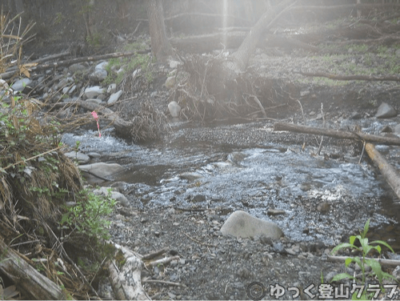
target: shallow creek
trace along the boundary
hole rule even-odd
[[[99,184],[106,187],[117,181],[125,182],[125,192],[133,207],[141,209],[145,207],[170,207],[200,210],[210,208],[216,209],[219,214],[224,216],[235,210],[244,210],[258,217],[277,223],[288,237],[295,241],[321,241],[328,245],[335,245],[348,235],[357,229],[361,229],[367,219],[371,217],[372,235],[374,239],[384,239],[399,251],[400,247],[400,204],[376,170],[364,160],[358,165],[359,157],[328,159],[321,156],[309,155],[313,152],[301,149],[301,145],[291,145],[275,143],[267,143],[257,147],[231,146],[221,145],[217,141],[190,143],[183,143],[173,138],[169,143],[155,144],[144,146],[131,144],[104,133],[102,138],[96,137],[96,132],[87,131],[77,134],[65,134],[62,141],[74,148],[76,141],[80,141],[80,151],[89,154],[93,152],[98,153],[100,157],[92,158],[91,162],[119,163],[126,168],[125,172],[115,175],[112,182]],[[384,124],[369,122],[368,132],[375,134]],[[394,158],[398,155],[395,151],[390,153]],[[235,125],[225,125],[228,129]]]

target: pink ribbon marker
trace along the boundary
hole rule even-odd
[[[98,120],[99,118],[96,112],[94,111],[90,113],[92,114],[92,115],[95,120],[96,120],[98,129],[99,137],[100,139],[101,137],[101,133],[99,128],[99,124]]]

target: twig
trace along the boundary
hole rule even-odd
[[[321,136],[321,139],[317,154],[320,155],[320,152],[322,148],[323,142],[323,140],[324,136]],[[321,112],[323,120],[323,128],[325,128],[325,121],[323,109],[323,103],[321,103]]]
[[[106,256],[101,263],[97,269],[96,272],[92,278],[91,282],[90,280],[90,285],[91,285],[93,281],[97,275],[97,274],[103,265],[107,258],[107,256]]]
[[[363,146],[362,150],[358,164],[360,164],[365,150],[366,143],[364,140],[363,145]]]
[[[168,248],[164,248],[163,249],[144,255],[143,256],[141,259],[144,260],[149,260],[154,258],[165,253],[170,249]]]
[[[50,153],[59,149],[63,148],[65,146],[58,146],[57,148],[53,149],[37,155],[24,160],[21,160],[9,165],[2,169],[4,169],[4,170],[14,166],[21,163],[24,163],[31,160],[44,155]]]
[[[168,257],[164,258],[154,261],[150,262],[147,264],[145,265],[147,266],[152,265],[150,266],[155,266],[159,264],[163,264],[171,262],[171,261],[180,259],[180,257],[178,256],[174,256],[172,257]]]

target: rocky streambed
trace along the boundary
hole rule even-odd
[[[304,290],[314,282],[316,288],[312,291],[315,295],[321,280],[321,272],[326,282],[344,269],[344,264],[327,262],[327,256],[332,248],[362,228],[367,219],[371,219],[372,237],[387,240],[398,252],[400,248],[398,219],[400,204],[369,162],[365,154],[360,163],[361,147],[354,142],[332,139],[327,140],[320,156],[316,154],[320,138],[284,132],[273,132],[271,122],[237,123],[204,127],[189,127],[184,123],[171,121],[172,132],[162,142],[146,146],[130,144],[105,133],[100,139],[95,131],[84,131],[64,135],[63,141],[72,147],[80,140],[80,151],[89,155],[91,165],[100,162],[121,165],[121,171],[106,176],[108,182],[89,175],[91,180],[103,186],[111,187],[126,197],[120,204],[110,229],[115,242],[127,246],[141,254],[146,254],[166,247],[172,255],[179,255],[179,260],[144,271],[145,279],[158,281],[144,284],[149,294],[161,299],[248,299],[247,286],[254,281],[262,283],[267,288],[276,283],[288,288],[295,286]],[[221,227],[230,215],[237,210],[248,212],[253,216],[277,224],[285,236],[277,240],[256,237],[252,239],[239,239],[221,235]],[[360,123],[365,131],[376,134],[388,126],[394,128],[398,120],[369,118],[360,120],[341,119],[334,125],[344,127],[351,127]],[[396,147],[377,146],[381,151],[389,155],[392,162],[396,162],[398,151]],[[180,286],[169,286],[161,281],[179,282]],[[311,124],[321,126],[323,121],[316,118]],[[282,298],[290,299],[292,296],[288,290]],[[272,295],[266,299],[278,299]]]

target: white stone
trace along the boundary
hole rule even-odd
[[[172,69],[176,69],[180,64],[180,62],[179,61],[171,60],[169,62],[169,67]]]
[[[83,164],[87,163],[90,159],[91,158],[87,155],[80,152],[73,151],[71,152],[65,153],[65,156],[73,160],[77,160],[79,164],[80,163]]]
[[[129,205],[129,201],[128,200],[122,193],[110,190],[110,197],[115,200],[119,203],[124,206],[128,206]],[[97,189],[92,192],[97,195],[101,195],[108,196],[108,190],[111,188],[109,187],[102,187],[99,189]]]
[[[87,87],[85,90],[85,96],[90,99],[91,98],[93,98],[99,95],[104,93],[104,89],[99,86],[93,86],[91,87]]]
[[[139,75],[141,71],[140,67],[139,69],[134,70],[132,74],[133,79],[134,78],[138,75]]]
[[[89,75],[89,79],[94,82],[100,82],[104,80],[107,76],[107,71],[103,69],[96,69],[94,72]]]
[[[378,108],[377,112],[375,116],[375,117],[380,118],[389,118],[397,116],[397,113],[395,109],[390,105],[384,102],[378,107]]]
[[[105,70],[108,65],[108,62],[104,61],[100,63],[95,66],[95,70],[100,70],[98,69],[102,70]]]
[[[77,64],[74,64],[70,66],[69,66],[68,70],[70,71],[68,72],[74,73],[81,70],[86,70],[84,69],[88,68],[83,65],[79,63],[75,63]]]
[[[257,236],[264,236],[273,239],[279,239],[283,234],[282,230],[274,223],[270,222],[254,217],[247,213],[243,211],[237,211],[232,213],[229,217],[225,222],[221,229],[221,233],[224,235],[231,235],[235,237],[249,238],[253,238]]]
[[[108,86],[107,93],[110,94],[115,93],[116,91],[116,87],[117,87],[115,83],[111,84]]]
[[[32,82],[33,81],[28,78],[25,78],[18,80],[12,85],[12,89],[16,92],[18,92],[23,91],[25,87],[32,83]]]
[[[95,163],[86,165],[82,165],[78,167],[83,171],[89,171],[93,174],[102,177],[106,177],[114,174],[120,172],[121,172],[125,169],[119,164],[115,163],[110,164],[101,162],[97,163]]]
[[[107,103],[110,105],[113,104],[118,101],[118,100],[122,94],[124,92],[121,90],[111,95]]]
[[[170,89],[174,87],[175,86],[175,82],[176,82],[175,76],[171,76],[169,77],[168,77],[164,85],[165,85],[166,88]]]
[[[181,107],[178,105],[176,101],[173,101],[169,103],[168,106],[169,111],[172,117],[177,118],[175,117],[179,117],[179,114],[181,110]]]

